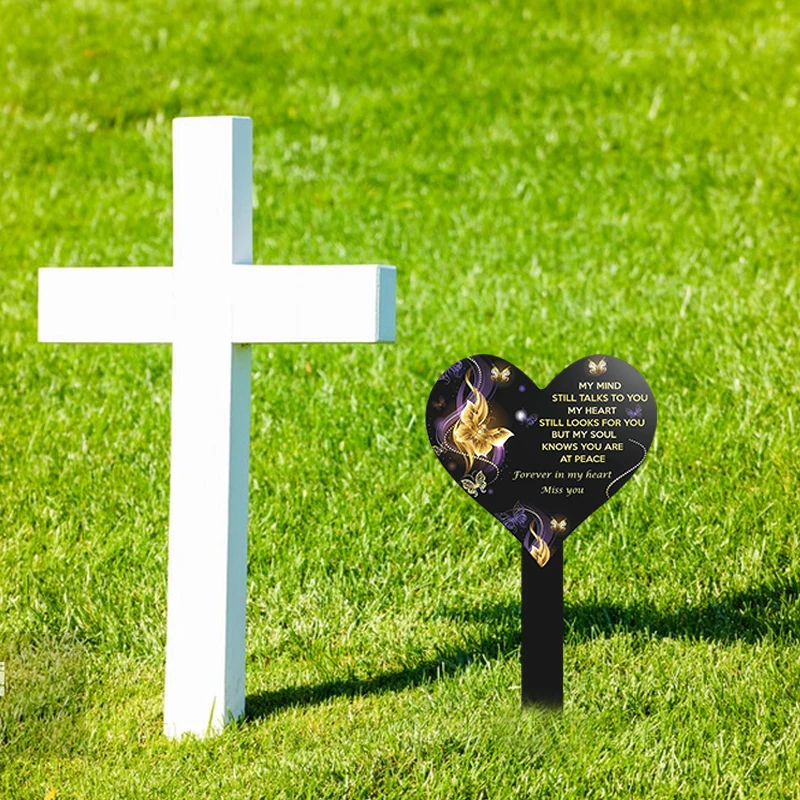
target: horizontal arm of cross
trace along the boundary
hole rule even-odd
[[[267,266],[233,265],[224,271],[226,284],[219,300],[230,304],[230,342],[235,343],[347,342],[393,341],[395,328],[395,267],[376,265],[334,266]],[[106,267],[98,268],[45,268],[39,270],[39,341],[46,342],[168,343],[175,341],[175,297],[176,271],[169,267]]]

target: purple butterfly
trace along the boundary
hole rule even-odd
[[[518,410],[515,414],[515,419],[519,422],[529,427],[530,427],[536,424],[539,418],[537,414],[528,415],[527,411],[523,408]]]
[[[464,370],[464,366],[463,361],[460,360],[443,372],[439,379],[446,384],[450,384],[451,380],[459,378]]]
[[[506,527],[513,532],[524,530],[527,526],[527,516],[524,508],[518,501],[510,511],[502,512],[496,515],[498,520]]]
[[[631,419],[637,418],[641,418],[643,413],[642,407],[638,403],[635,409],[626,408],[626,412],[627,416]]]

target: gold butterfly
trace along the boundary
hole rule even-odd
[[[603,357],[597,362],[591,359],[588,359],[588,367],[590,375],[600,375],[604,374],[607,370],[607,360]]]
[[[567,520],[563,519],[559,520],[554,518],[550,522],[550,526],[553,531],[557,533],[564,533],[567,529]]]
[[[479,491],[485,493],[487,485],[485,473],[479,471],[475,476],[474,482],[470,477],[464,477],[461,481],[462,486],[472,497],[477,497]]]
[[[502,445],[514,434],[508,429],[501,427],[492,428],[488,424],[489,406],[484,396],[469,381],[469,371],[465,377],[467,384],[476,397],[475,401],[469,400],[461,413],[460,418],[453,430],[453,440],[465,456],[467,473],[469,472],[476,456],[485,456],[489,454],[493,447]]]
[[[501,371],[496,366],[492,366],[491,372],[490,374],[493,381],[503,384],[508,383],[511,377],[511,367],[506,367]]]
[[[551,552],[549,547],[544,539],[535,532],[534,527],[534,522],[531,522],[529,529],[534,538],[534,542],[529,551],[541,568],[550,560]]]
[[[432,404],[434,408],[439,409],[443,408],[445,404],[445,399],[441,396],[440,395],[437,401],[433,401]]]

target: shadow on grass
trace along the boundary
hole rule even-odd
[[[564,604],[566,642],[581,642],[621,634],[638,634],[646,638],[669,638],[729,642],[737,640],[752,643],[769,637],[787,643],[800,642],[800,583],[794,580],[766,584],[725,594],[707,604],[661,609],[650,603],[629,604],[610,602]],[[475,627],[474,643],[469,648],[443,650],[437,657],[407,668],[385,672],[368,679],[351,678],[252,694],[246,699],[246,719],[253,720],[265,717],[284,708],[316,705],[337,697],[355,697],[402,690],[429,683],[478,661],[495,659],[520,647],[519,604],[495,602],[469,608],[443,609],[436,616]]]
[[[751,643],[770,637],[786,643],[800,642],[800,582],[793,579],[762,584],[739,591],[730,591],[707,603],[699,605],[679,605],[663,608],[647,602],[631,603],[608,601],[593,602],[583,601],[572,603],[566,597],[564,612],[566,642],[581,642],[619,634],[637,634],[649,638],[674,638],[728,642],[736,640]],[[469,623],[497,624],[505,615],[519,614],[519,605],[498,603],[452,612],[452,618]]]
[[[727,593],[705,604],[676,606],[669,608],[660,608],[651,603],[626,604],[610,602],[565,604],[565,632],[569,640],[584,641],[621,633],[636,633],[651,637],[730,642],[735,640],[750,643],[769,638],[788,643],[800,642],[800,583],[792,580],[765,584]]]
[[[265,717],[284,708],[311,706],[339,697],[357,697],[398,691],[430,683],[463,669],[473,662],[488,658],[497,658],[503,653],[497,638],[465,651],[442,651],[439,656],[410,667],[384,672],[372,678],[360,679],[355,677],[258,693],[246,696],[246,720],[253,720]],[[508,647],[514,648],[513,640]]]

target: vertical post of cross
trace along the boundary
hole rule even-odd
[[[541,568],[523,545],[521,553],[521,697],[523,706],[536,705],[558,709],[563,706],[563,547],[556,549],[545,566]]]
[[[169,737],[221,729],[226,721],[244,712],[245,625],[251,346],[232,343],[229,272],[234,264],[252,264],[252,122],[246,118],[178,118],[173,125],[174,237],[173,254],[175,318],[173,348],[166,678],[164,728]]]

